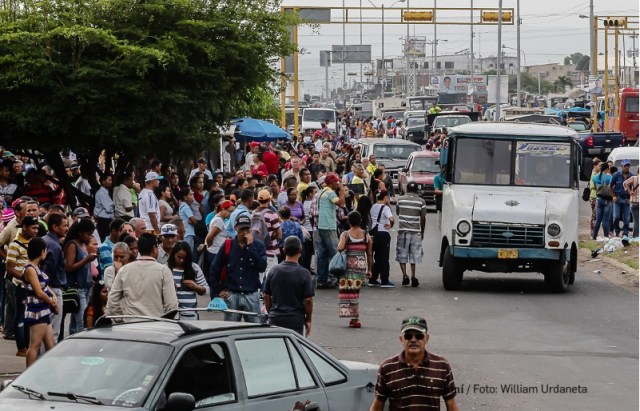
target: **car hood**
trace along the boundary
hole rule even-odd
[[[474,221],[497,221],[509,223],[516,223],[540,225],[545,225],[545,216],[547,208],[547,200],[546,196],[527,196],[525,199],[519,192],[517,195],[481,194],[476,194],[474,199],[473,218]]]
[[[407,132],[423,132],[424,130],[424,125],[419,125],[421,126],[416,126],[408,127],[406,128]]]
[[[405,157],[405,159],[397,158],[399,159],[378,158],[378,162],[384,164],[386,170],[392,169],[396,171],[401,168],[406,164],[407,160]]]
[[[49,411],[53,410],[58,411],[75,411],[92,410],[92,409],[105,411],[114,410],[122,410],[122,407],[116,407],[105,405],[94,405],[82,402],[79,403],[73,402],[39,400],[9,398],[3,397],[0,402],[0,411],[14,411],[18,410],[23,411]],[[143,408],[127,408],[128,410],[139,411],[143,410]]]
[[[432,184],[434,183],[434,179],[437,174],[438,173],[432,173],[425,172],[421,173],[411,173],[409,177],[409,181],[413,181],[419,184]]]

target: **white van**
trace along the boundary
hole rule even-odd
[[[574,282],[577,265],[578,239],[579,169],[581,154],[577,133],[570,128],[554,125],[474,122],[450,129],[447,145],[441,154],[441,163],[445,168],[446,183],[443,192],[440,262],[445,290],[454,290],[460,288],[465,270],[489,272],[539,272],[544,274],[545,281],[553,292],[563,292]]]
[[[639,164],[639,159],[640,149],[637,147],[619,147],[612,150],[607,159],[607,161],[612,161],[614,166],[621,170],[623,160],[629,160],[631,164],[631,167],[635,169]]]
[[[320,124],[326,123],[328,128],[332,133],[336,133],[336,114],[335,110],[327,108],[305,108],[302,114],[302,131],[309,129],[313,132],[322,128]]]

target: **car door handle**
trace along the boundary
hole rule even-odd
[[[313,402],[313,403],[306,404],[304,410],[307,411],[320,411],[320,407],[319,407],[318,403]]]

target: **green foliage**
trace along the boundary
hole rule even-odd
[[[577,65],[581,58],[585,57],[582,53],[578,52],[574,53],[570,55],[565,57],[564,60],[564,65]]]
[[[573,86],[572,82],[568,77],[564,76],[559,76],[557,80],[555,80],[553,84],[554,88],[554,91],[559,92],[564,92],[566,87],[564,86]]]
[[[278,56],[294,51],[286,29],[293,19],[280,13],[278,0],[14,0],[0,15],[0,140],[8,147],[19,148],[58,149],[69,147],[78,152],[94,151],[105,147],[137,153],[160,152],[191,153],[210,145],[212,132],[237,114],[269,114],[266,96],[271,85],[279,81]]]
[[[590,71],[590,57],[585,55],[586,56],[583,56],[577,61],[576,66],[576,70],[579,71]]]

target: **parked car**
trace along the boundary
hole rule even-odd
[[[616,148],[621,146],[623,141],[623,134],[619,132],[602,132],[592,133],[590,130],[585,132],[578,132],[580,146],[582,149],[582,153],[584,157],[591,157],[589,158],[597,157],[603,159]]]
[[[440,172],[438,162],[440,153],[429,151],[419,151],[411,153],[404,168],[402,168],[398,174],[398,190],[400,195],[407,194],[407,184],[412,181],[418,183],[418,195],[425,200],[427,206],[431,206],[435,209],[434,177]]]
[[[405,139],[421,145],[425,144],[424,133],[425,120],[424,116],[413,116],[407,118],[405,126],[406,131],[406,135]]]
[[[613,149],[607,158],[607,161],[612,161],[614,165],[620,169],[622,168],[622,160],[629,160],[633,168],[638,167],[639,163],[639,157],[640,151],[637,146],[635,147],[620,147]]]
[[[376,365],[338,360],[310,341],[287,329],[266,325],[217,321],[180,321],[155,319],[140,322],[103,326],[68,337],[31,366],[13,382],[5,382],[0,393],[0,410],[22,411],[50,409],[63,410],[113,409],[122,407],[135,410],[272,410],[360,410],[372,402],[377,370]]]
[[[358,144],[361,148],[362,157],[368,157],[372,154],[375,156],[378,164],[384,164],[386,173],[391,176],[394,184],[397,185],[398,179],[398,173],[405,164],[410,154],[416,151],[421,151],[423,147],[413,142],[401,139],[385,138],[368,138],[359,140]]]

